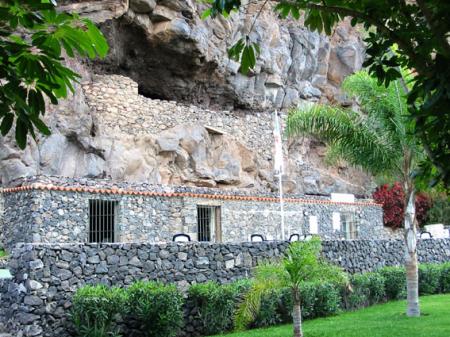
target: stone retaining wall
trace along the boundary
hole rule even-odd
[[[253,267],[260,261],[281,256],[288,245],[286,242],[266,242],[260,243],[225,244],[193,243],[174,243],[158,245],[148,244],[24,244],[15,249],[10,258],[9,264],[15,280],[0,283],[1,320],[8,321],[9,331],[15,336],[59,337],[68,336],[67,314],[71,307],[70,299],[76,289],[86,284],[102,283],[112,285],[127,286],[137,280],[158,280],[164,282],[174,282],[182,289],[186,289],[189,284],[214,280],[223,283],[249,276]],[[357,240],[355,241],[323,241],[324,255],[331,261],[340,265],[349,272],[355,272],[373,270],[386,265],[403,265],[404,254],[403,243],[399,241],[377,240],[379,241]],[[450,261],[450,239],[420,240],[418,246],[420,262],[434,263]]]
[[[272,159],[273,136],[272,115],[267,113],[241,114],[231,111],[215,111],[175,102],[155,99],[150,99],[138,94],[138,84],[129,78],[118,75],[96,75],[94,82],[83,83],[83,89],[89,105],[98,117],[97,123],[106,134],[143,136],[149,134],[156,134],[180,124],[196,124],[215,127],[231,135],[242,142],[249,148],[255,151],[265,159]],[[283,118],[287,117],[283,113]]]

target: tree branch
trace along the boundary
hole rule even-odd
[[[433,16],[431,12],[423,0],[416,0],[416,2],[418,6],[423,14],[428,25],[432,33],[437,39],[439,41],[438,45],[442,45],[443,51],[446,56],[450,56],[450,46],[445,36],[443,36],[441,32],[437,28],[433,19]]]
[[[249,36],[252,31],[256,22],[263,10],[266,5],[269,1],[270,0],[265,0],[263,4],[260,8],[253,21],[248,34]]]

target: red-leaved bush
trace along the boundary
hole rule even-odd
[[[427,194],[423,193],[418,193],[415,198],[416,218],[418,223],[421,227],[427,224],[428,218],[428,213],[432,206],[432,200]]]
[[[383,212],[384,213],[383,217],[384,225],[395,229],[403,226],[404,213],[405,209],[405,194],[402,187],[400,183],[397,182],[391,187],[387,184],[378,187],[375,191],[372,196],[375,201],[382,204]]]
[[[384,216],[383,217],[384,225],[395,229],[403,226],[405,208],[406,208],[405,194],[402,186],[398,181],[392,185],[392,187],[387,184],[378,187],[375,191],[372,196],[375,201],[382,204]],[[430,197],[424,193],[417,193],[415,201],[416,215],[416,219],[420,227],[421,226],[425,225],[428,218],[428,212],[432,206],[432,202]]]

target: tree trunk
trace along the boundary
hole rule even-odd
[[[407,192],[408,203],[405,215],[404,225],[405,229],[406,255],[406,271],[407,293],[407,316],[412,317],[416,317],[420,316],[419,297],[418,274],[418,259],[416,247],[417,243],[417,234],[415,222],[415,202],[414,190]]]
[[[302,326],[301,309],[301,305],[299,289],[293,289],[293,315],[292,313],[293,319],[293,336],[296,337],[303,337]]]

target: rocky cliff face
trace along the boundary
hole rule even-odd
[[[248,29],[256,9],[248,5],[248,13],[238,13],[232,21],[245,17],[245,24],[241,26],[220,19],[203,21],[199,17],[203,5],[187,0],[132,0],[128,3],[120,0],[83,2],[68,1],[64,5],[88,15],[100,24],[110,43],[111,51],[106,60],[85,64],[76,61],[68,64],[83,75],[83,85],[78,87],[74,97],[50,109],[46,119],[53,132],[50,137],[31,142],[25,151],[20,151],[10,139],[2,139],[0,146],[0,178],[5,185],[17,177],[40,174],[49,174],[73,177],[108,177],[120,181],[142,181],[153,183],[192,185],[225,188],[236,187],[257,190],[276,190],[276,183],[272,174],[272,117],[270,108],[286,108],[312,100],[343,101],[338,89],[343,77],[360,68],[364,51],[357,34],[344,22],[337,28],[331,39],[308,31],[296,23],[279,21],[270,10],[264,11],[254,27],[254,39],[262,41],[262,51],[255,74],[247,78],[237,73],[238,65],[226,57],[226,47]],[[371,179],[357,170],[346,167],[328,168],[323,163],[324,145],[310,139],[286,141],[285,156],[287,172],[283,180],[287,192],[308,193],[349,192],[365,193]],[[134,80],[120,76],[110,76],[111,73],[126,75]],[[106,74],[92,77],[93,72]]]
[[[140,92],[149,97],[176,100],[223,109],[244,108],[248,109],[289,108],[304,99],[317,100],[323,97],[329,100],[340,99],[337,89],[345,76],[360,68],[363,61],[364,50],[357,32],[345,21],[339,25],[331,38],[307,30],[297,21],[280,21],[268,4],[254,25],[250,37],[261,44],[261,51],[255,71],[249,77],[238,73],[239,64],[229,59],[225,51],[238,39],[248,33],[261,4],[250,4],[227,20],[222,18],[201,20],[200,16],[205,6],[196,0],[130,0],[130,9],[118,20],[108,20],[101,25],[112,47],[111,53],[105,61],[96,63],[96,70],[122,74],[130,77],[139,83]]]

